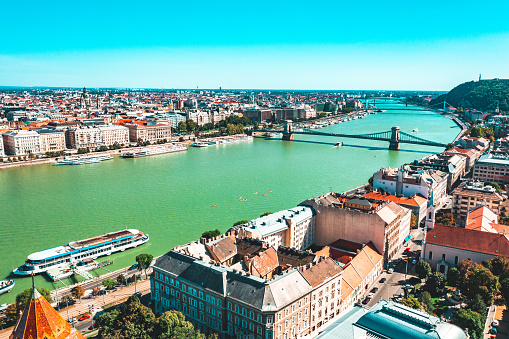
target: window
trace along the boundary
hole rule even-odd
[[[267,323],[272,323],[272,316],[267,316]]]
[[[429,251],[428,258],[430,260],[432,260],[433,259],[432,252],[433,251]]]
[[[446,259],[446,255],[444,254],[446,253],[442,254],[442,261],[445,261]]]
[[[455,265],[458,265],[459,260],[458,256],[455,256]]]

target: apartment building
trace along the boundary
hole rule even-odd
[[[0,139],[0,158],[5,156],[4,145],[3,137],[1,138]]]
[[[477,162],[474,167],[473,174],[473,179],[478,181],[487,182],[485,181],[495,182],[501,184],[509,184],[509,156],[506,154],[486,154],[481,156]]]
[[[449,189],[460,179],[464,176],[465,172],[466,164],[466,157],[461,156],[456,154],[452,155],[450,154],[440,153],[431,155],[420,160],[415,160],[411,167],[414,169],[420,168],[425,169],[437,170],[448,174],[448,178],[447,187]]]
[[[316,116],[316,110],[308,105],[303,105],[296,107],[284,107],[276,109],[274,115],[277,121],[283,120],[296,119],[308,119]]]
[[[452,211],[453,217],[456,223],[464,224],[467,218],[468,212],[479,205],[484,205],[497,212],[500,216],[504,216],[509,212],[508,205],[507,196],[497,193],[493,187],[480,182],[466,182],[457,187],[452,193],[453,197],[453,204]]]
[[[127,127],[119,125],[105,125],[96,127],[100,130],[102,141],[103,146],[109,146],[115,144],[124,145],[129,143],[129,130]]]
[[[140,140],[145,141],[154,142],[165,139],[170,141],[171,137],[171,126],[165,124],[143,125],[134,124],[130,124],[125,126],[129,129],[129,142],[136,142]]]
[[[315,245],[324,246],[330,243],[332,239],[343,239],[358,243],[368,243],[372,241],[378,252],[383,254],[386,261],[393,257],[402,246],[410,231],[411,211],[393,202],[381,201],[374,201],[361,197],[353,197],[332,192],[303,202],[299,205],[311,207],[314,211],[315,219]]]
[[[36,154],[41,153],[40,140],[40,135],[33,130],[12,130],[14,131],[9,131],[2,134],[4,147],[4,152],[8,155],[21,156],[32,154]]]
[[[65,131],[53,129],[46,128],[37,130],[40,137],[40,153],[52,152],[56,152],[61,151],[66,149]]]
[[[401,206],[409,209],[416,216],[418,224],[419,223],[424,220],[426,216],[428,205],[428,200],[423,197],[419,194],[416,194],[410,197],[399,197],[394,195],[374,191],[364,194],[365,198],[374,200],[379,201],[391,201]]]
[[[96,148],[103,145],[103,137],[101,131],[96,127],[81,126],[79,127],[70,128],[66,130],[66,138],[67,148],[77,149],[82,148]]]
[[[267,121],[271,121],[272,119],[272,111],[269,109],[263,109],[259,108],[257,109],[246,109],[242,111],[243,116],[251,120],[251,121],[255,121],[259,123],[263,123]]]
[[[306,249],[314,243],[315,239],[315,221],[313,217],[313,212],[311,208],[303,206],[299,206],[288,210],[281,211],[262,217],[250,221],[248,224],[237,227],[240,235],[258,239],[265,241],[268,245],[277,249],[280,245],[300,249]]]
[[[447,192],[447,184],[448,174],[438,170],[424,170],[422,169],[412,170],[408,166],[400,168],[383,168],[379,171],[373,174],[373,190],[375,190],[397,196],[408,197],[412,197],[418,194],[426,199],[430,199],[432,204],[438,207],[444,203]]]

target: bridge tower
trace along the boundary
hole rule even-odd
[[[285,120],[284,123],[284,129],[282,137],[282,140],[286,140],[289,141],[293,140],[292,127],[293,121],[289,120]]]
[[[389,150],[398,150],[400,149],[400,145],[399,141],[400,139],[399,134],[400,130],[399,126],[394,126],[396,127],[392,127],[391,132],[392,130],[390,143]]]

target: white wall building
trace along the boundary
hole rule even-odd
[[[129,143],[129,130],[127,127],[118,125],[106,125],[104,126],[99,126],[98,128],[101,134],[102,140],[104,146],[108,146],[112,145],[116,143],[120,145],[127,144]]]
[[[40,153],[40,137],[38,133],[32,130],[17,130],[15,131],[9,131],[3,134],[2,134],[5,150],[4,150],[7,155],[14,155],[18,156],[21,155],[36,154]]]

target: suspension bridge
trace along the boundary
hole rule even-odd
[[[409,133],[401,132],[399,126],[392,127],[390,131],[378,132],[376,133],[360,134],[326,133],[308,129],[304,129],[294,130],[291,119],[284,122],[283,129],[276,132],[282,132],[282,140],[293,140],[293,136],[296,134],[308,135],[327,136],[346,138],[376,140],[389,142],[389,150],[400,150],[400,143],[422,145],[440,147],[446,147],[446,144],[436,142],[417,137]],[[276,130],[258,129],[253,132],[275,132]]]

